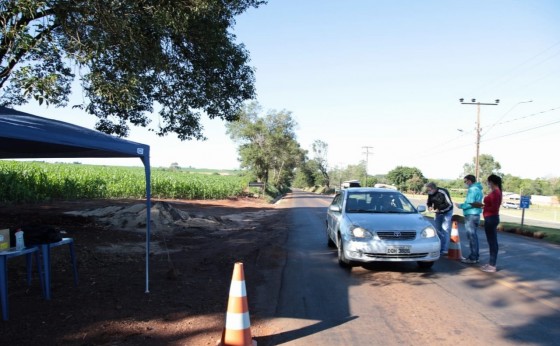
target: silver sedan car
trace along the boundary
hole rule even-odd
[[[341,266],[348,267],[361,263],[384,261],[398,262],[411,261],[416,261],[421,268],[430,268],[440,256],[440,241],[434,228],[420,213],[426,210],[425,206],[414,207],[402,193],[391,189],[377,188],[348,188],[337,193],[327,211],[327,240],[329,246],[338,248],[338,261]]]

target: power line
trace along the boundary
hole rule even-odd
[[[560,72],[560,69],[556,69],[555,71],[551,72],[548,71],[542,74],[535,79],[513,90],[521,90],[526,88],[541,81],[552,77],[559,72]]]
[[[503,135],[485,139],[481,140],[481,142],[486,142],[513,135],[526,132],[537,129],[553,125],[560,123],[560,120],[549,123],[526,129],[521,130],[511,133]],[[463,144],[465,145],[460,145],[443,149],[438,151],[431,151],[425,154],[414,156],[417,157],[426,157],[443,153],[471,146],[471,144]]]
[[[556,107],[551,109],[523,116],[519,117],[506,121],[498,123],[496,123],[492,126],[497,125],[501,125],[510,123],[516,121],[526,119],[537,116],[541,115],[560,109],[560,107]]]
[[[431,151],[426,153],[426,154],[417,155],[414,157],[418,158],[427,157],[434,155],[436,155],[463,148],[472,146],[472,144],[468,143],[470,144],[465,144],[452,147],[448,147],[444,149],[437,151]]]
[[[557,121],[545,124],[530,128],[507,134],[488,139],[485,140],[485,142],[513,135],[530,131],[541,128],[549,126],[560,123],[560,120]]]
[[[525,103],[529,103],[534,101],[532,100],[527,101],[519,102],[514,105],[507,111],[493,124],[488,128],[483,135],[487,134],[492,128],[496,125],[508,114],[515,108],[519,105]]]
[[[476,90],[477,93],[494,84],[496,85],[504,82],[509,80],[514,77],[506,78],[515,72],[525,65],[557,46],[560,45],[560,40],[552,45],[514,67],[500,77],[497,78],[490,82],[483,85]],[[528,70],[537,66],[551,59],[560,53],[560,50],[552,55],[537,63],[526,69]]]
[[[465,144],[453,146],[448,146],[448,144],[455,142],[465,136],[473,133],[475,131],[462,131],[461,130],[462,134],[440,143],[429,148],[418,152],[411,157],[418,158],[423,158],[441,154],[468,147],[469,147],[473,144]],[[502,125],[516,121],[533,117],[555,111],[560,109],[560,107],[557,107],[534,113],[524,116],[513,119],[505,122],[497,123],[493,124],[492,126]],[[487,139],[483,139],[482,142],[490,141],[520,133],[529,131],[543,127],[555,124],[559,122],[553,122],[548,124],[543,125],[533,128],[521,130],[510,134],[494,137]],[[511,108],[505,113],[506,114],[511,111]],[[488,133],[487,130],[484,135]]]
[[[461,133],[461,135],[457,136],[439,144],[427,149],[429,151],[431,151],[433,149],[440,148],[440,147],[453,142],[467,135],[473,133],[473,131],[470,131],[466,132],[462,130],[458,129]],[[424,153],[427,150],[423,150]]]

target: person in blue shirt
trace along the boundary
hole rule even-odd
[[[474,264],[479,262],[479,245],[477,233],[477,230],[480,223],[480,215],[482,212],[482,206],[483,192],[482,185],[476,181],[476,177],[473,175],[468,175],[464,177],[464,184],[468,189],[465,202],[461,204],[457,204],[458,208],[462,209],[465,221],[465,228],[469,242],[470,252],[469,256],[461,260],[463,263]]]

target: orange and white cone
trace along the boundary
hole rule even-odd
[[[462,258],[460,241],[457,221],[453,221],[452,226],[452,228],[450,236],[450,241],[448,251],[448,258],[451,259],[459,260]]]
[[[250,321],[243,267],[243,263],[237,262],[235,264],[230,289],[225,326],[221,339],[218,345],[225,346],[256,346],[257,342],[252,339],[250,327]]]

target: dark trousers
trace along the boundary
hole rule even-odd
[[[497,230],[497,226],[499,225],[500,221],[499,215],[495,215],[493,216],[489,216],[484,219],[484,226],[487,240],[489,247],[490,256],[489,263],[491,266],[495,266],[496,264],[499,246],[498,247]]]

